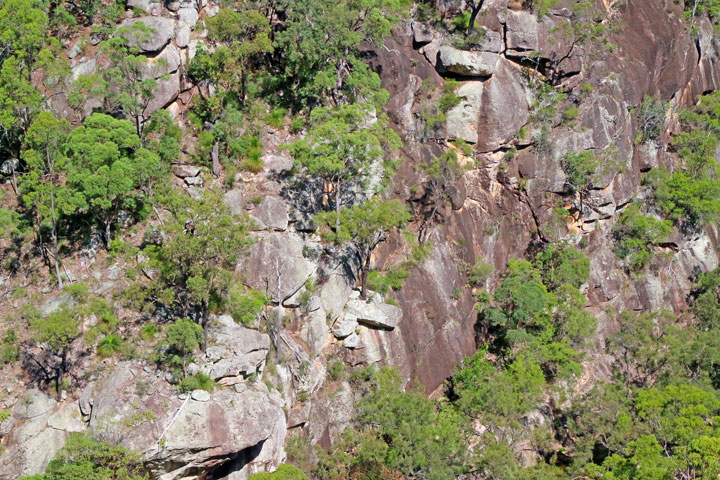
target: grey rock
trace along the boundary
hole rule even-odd
[[[536,16],[527,11],[509,11],[506,18],[507,38],[507,48],[521,50],[537,50],[539,47],[538,30],[538,20]]]
[[[147,78],[157,78],[177,71],[181,64],[180,51],[178,47],[170,43],[162,52],[153,58],[150,58],[143,66],[143,75]]]
[[[226,205],[230,208],[231,214],[236,215],[241,215],[245,213],[244,204],[244,199],[242,190],[238,189],[234,189],[225,193],[224,197],[224,201]]]
[[[477,52],[460,50],[449,45],[443,45],[439,50],[439,55],[440,63],[438,66],[439,69],[462,75],[486,77],[492,76],[495,71],[500,55],[490,52]]]
[[[181,164],[172,166],[173,174],[180,178],[194,177],[199,175],[201,171],[201,168],[197,166]]]
[[[188,46],[190,42],[190,38],[191,30],[190,26],[185,24],[180,23],[176,29],[175,38],[176,45],[180,48],[184,48]]]
[[[357,322],[367,325],[379,328],[388,329],[394,329],[399,322],[402,316],[402,310],[398,307],[386,304],[368,303],[360,299],[347,301],[346,310],[346,315],[351,315],[357,318]]]
[[[180,92],[180,72],[177,71],[169,75],[169,78],[158,80],[157,86],[153,92],[155,97],[149,102],[145,112],[146,119],[152,114],[152,113],[169,105],[177,98]]]
[[[154,30],[149,39],[139,39],[145,41],[140,41],[133,35],[129,35],[128,42],[131,46],[137,46],[145,52],[156,52],[161,50],[173,38],[175,23],[170,19],[162,17],[150,17],[146,16],[135,19],[128,20],[122,23],[121,26],[130,27],[138,22],[142,22],[148,27]]]
[[[191,394],[191,398],[196,401],[201,402],[206,402],[210,401],[210,395],[207,391],[203,390],[194,390]]]
[[[448,111],[446,115],[446,132],[449,137],[462,139],[469,143],[478,143],[478,134],[477,125],[480,112],[481,103],[483,88],[483,82],[479,81],[468,81],[462,83],[455,94],[462,99],[460,103]]]
[[[11,158],[4,161],[0,164],[0,174],[7,175],[11,175],[19,168],[20,164],[19,160],[15,158]]]
[[[289,220],[287,207],[283,201],[277,198],[269,196],[266,196],[260,204],[253,210],[253,216],[259,220],[268,229],[279,231],[283,231],[287,229]]]
[[[275,303],[279,303],[290,297],[302,287],[315,269],[314,264],[303,257],[303,241],[299,235],[290,233],[277,233],[273,232],[260,237],[258,242],[254,244],[239,266],[239,270],[244,274],[248,286],[265,291],[270,299]]]
[[[328,338],[329,328],[326,320],[327,316],[326,312],[322,309],[318,309],[308,314],[306,320],[303,324],[300,331],[300,337],[308,347],[311,354],[316,355],[320,354],[326,345]]]
[[[150,0],[127,0],[127,6],[131,8],[138,9],[148,15],[158,15],[162,7],[162,3],[158,1]]]
[[[24,395],[23,399],[16,404],[13,410],[13,415],[18,418],[23,419],[30,419],[41,416],[48,413],[56,406],[57,402],[53,399],[38,389],[31,389]]]
[[[414,42],[420,44],[426,44],[432,41],[434,37],[433,31],[427,26],[417,22],[412,22],[412,29]]]
[[[71,69],[71,78],[73,81],[78,79],[79,77],[92,74],[95,71],[97,62],[95,58],[91,58],[79,63]]]
[[[214,345],[207,348],[205,353],[198,359],[201,371],[215,380],[219,380],[228,377],[245,377],[262,370],[270,345],[270,340],[268,335],[245,327],[237,323],[228,315],[220,315],[214,319],[208,333],[214,340]]]
[[[212,18],[212,17],[216,16],[219,11],[220,6],[216,5],[208,5],[205,9],[207,16]]]
[[[197,176],[195,177],[188,177],[184,178],[184,181],[187,185],[192,186],[202,186],[204,182],[202,176]]]
[[[281,174],[289,171],[293,168],[294,160],[290,157],[279,155],[264,155],[262,159],[266,168],[270,171],[277,174]]]
[[[351,335],[344,339],[343,344],[343,346],[350,349],[354,349],[358,347],[360,343],[360,338],[357,334],[353,332]]]
[[[48,419],[48,426],[58,430],[62,430],[68,432],[68,433],[81,432],[85,430],[85,425],[78,409],[74,402],[70,402],[65,404],[51,415]]]
[[[73,59],[79,55],[82,51],[82,41],[79,41],[74,44],[72,48],[69,49],[67,54],[69,59]]]
[[[346,314],[343,318],[335,322],[332,329],[332,332],[335,337],[339,339],[342,339],[347,337],[354,333],[359,324],[356,317],[350,314]]]
[[[177,1],[173,1],[165,4],[166,8],[170,11],[173,12],[177,12],[181,7],[181,3]]]
[[[309,312],[313,312],[322,308],[322,302],[319,296],[314,295],[310,297],[306,306],[306,311]]]
[[[180,8],[177,13],[180,22],[182,22],[186,25],[190,26],[191,29],[194,28],[198,21],[199,17],[197,9],[193,8]]]

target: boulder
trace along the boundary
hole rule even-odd
[[[289,220],[287,207],[283,201],[274,197],[266,196],[263,200],[253,211],[253,217],[257,220],[258,228],[262,230],[267,229],[278,231],[283,231],[287,229]]]
[[[532,95],[525,82],[518,67],[502,57],[497,63],[495,74],[482,86],[481,103],[478,119],[477,131],[482,133],[478,141],[478,151],[483,152],[494,151],[516,138],[519,131],[528,121],[530,114],[530,106],[532,102]]]
[[[79,77],[89,75],[95,71],[97,63],[95,58],[91,58],[79,63],[71,69],[71,79],[74,81],[78,79]]]
[[[423,24],[416,22],[412,22],[413,41],[417,44],[426,44],[432,41],[434,37],[434,33],[430,28]]]
[[[439,50],[439,59],[438,70],[450,72],[460,75],[469,76],[489,77],[494,74],[500,55],[490,52],[480,52],[460,50],[449,45],[442,45]]]
[[[343,344],[343,346],[350,349],[354,349],[358,347],[360,343],[360,338],[354,331],[351,335],[344,339]]]
[[[518,50],[538,50],[539,46],[538,31],[538,20],[537,16],[527,11],[509,11],[506,18],[507,40],[507,48]]]
[[[175,35],[175,39],[176,45],[180,48],[184,48],[188,46],[190,42],[190,38],[191,30],[190,26],[182,23],[179,23],[176,30]]]
[[[346,316],[350,315],[355,317],[359,323],[378,328],[387,329],[394,329],[398,324],[402,316],[402,310],[398,307],[383,303],[379,304],[373,302],[369,303],[361,299],[354,299],[347,302],[346,307]]]
[[[95,434],[140,452],[151,477],[171,480],[186,478],[189,471],[203,471],[220,465],[242,478],[261,469],[273,469],[286,458],[282,447],[286,432],[286,417],[277,394],[271,394],[261,381],[238,394],[234,389],[218,389],[205,401],[178,398],[176,388],[137,367],[124,363],[117,366],[113,372],[97,385],[89,428]],[[135,386],[138,381],[150,382],[157,390],[151,395],[138,395]],[[202,394],[193,392],[195,396],[203,400],[207,398]]]
[[[154,94],[154,98],[150,100],[145,111],[145,117],[149,118],[152,113],[165,107],[175,101],[180,92],[180,72],[177,71],[169,75],[167,79],[158,80],[157,85],[153,92]]]
[[[170,43],[161,53],[154,57],[147,60],[147,61],[143,66],[143,75],[147,78],[157,78],[177,71],[181,64],[181,60],[180,51],[178,47]]]
[[[356,317],[350,314],[346,314],[344,317],[336,322],[335,323],[332,328],[332,332],[335,337],[339,339],[343,339],[349,336],[354,333],[359,324]]]
[[[204,390],[194,390],[191,394],[191,399],[200,402],[206,402],[210,401],[211,398],[210,393]]]
[[[327,313],[322,309],[317,309],[309,313],[300,330],[300,336],[309,349],[309,352],[313,355],[317,355],[321,353],[325,346],[328,339],[329,328],[327,322]]]
[[[238,189],[234,189],[225,193],[224,197],[224,201],[226,205],[230,208],[231,214],[236,215],[241,215],[245,213],[244,204],[244,199],[242,190]]]
[[[128,34],[128,43],[132,46],[137,46],[142,50],[146,52],[159,52],[173,38],[175,23],[170,19],[162,17],[145,16],[135,19],[131,19],[121,23],[121,27],[132,27],[135,23],[140,22],[153,30],[149,38],[143,38],[139,39],[133,34]]]
[[[462,83],[455,93],[461,99],[460,103],[448,111],[446,115],[446,131],[448,136],[452,138],[458,138],[473,144],[478,142],[478,135],[477,124],[480,113],[481,101],[483,89],[483,82],[479,81],[468,81]]]
[[[177,12],[178,17],[179,21],[190,27],[192,30],[198,22],[199,16],[197,9],[193,8],[180,8]]]
[[[244,256],[239,268],[245,279],[247,285],[265,292],[273,303],[279,303],[290,297],[302,287],[315,269],[314,264],[302,256],[304,243],[298,234],[273,232],[262,236],[250,249],[249,253]]]
[[[262,157],[265,168],[274,173],[278,174],[282,174],[290,171],[293,167],[294,161],[291,157],[279,155],[266,155]]]
[[[20,165],[20,161],[16,158],[12,158],[3,161],[0,165],[0,174],[7,175],[11,175],[18,169]]]
[[[270,340],[268,335],[245,327],[237,323],[228,315],[219,315],[212,323],[207,334],[214,340],[214,344],[208,347],[203,355],[199,357],[197,361],[200,365],[200,370],[215,381],[230,377],[226,384],[235,383],[232,379],[239,381],[243,378],[262,370],[270,347]]]
[[[173,174],[180,178],[195,177],[199,175],[201,171],[201,168],[193,165],[178,164],[172,166]]]
[[[155,0],[127,0],[127,6],[133,9],[137,9],[141,11],[147,15],[152,15],[154,16],[159,14],[162,7],[162,2]]]

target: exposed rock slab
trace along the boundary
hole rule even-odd
[[[346,315],[354,316],[358,322],[367,325],[378,328],[389,329],[394,329],[398,324],[402,316],[402,310],[398,307],[392,305],[381,303],[367,302],[360,299],[349,300],[346,306]]]
[[[449,45],[443,45],[439,50],[439,62],[438,69],[464,76],[469,76],[488,77],[494,74],[500,55],[490,52],[480,52],[460,50]]]
[[[146,16],[135,19],[127,20],[120,25],[126,27],[131,27],[136,23],[140,22],[154,31],[146,38],[136,38],[136,35],[130,34],[128,40],[129,45],[133,46],[137,46],[145,52],[156,52],[161,50],[173,38],[175,26],[174,22],[170,19],[157,16]]]

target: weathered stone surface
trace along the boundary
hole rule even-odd
[[[48,419],[48,426],[57,430],[61,430],[70,433],[77,432],[81,432],[85,430],[85,425],[82,419],[80,411],[76,403],[74,402],[67,402],[54,412]]]
[[[288,209],[286,205],[282,200],[267,195],[263,200],[252,212],[252,216],[256,221],[258,229],[263,230],[268,229],[278,231],[283,231],[287,229],[289,220],[288,213]]]
[[[138,9],[147,15],[158,15],[162,7],[162,2],[155,0],[127,0],[127,6],[133,9]]]
[[[369,303],[360,299],[347,301],[346,310],[346,315],[350,315],[356,317],[358,322],[367,325],[379,328],[390,329],[394,329],[398,324],[402,316],[402,309],[388,304]]]
[[[145,112],[146,119],[155,111],[165,107],[175,101],[180,92],[180,72],[177,71],[169,75],[167,79],[158,80],[157,86],[153,92],[155,96],[149,102]]]
[[[343,346],[350,349],[353,349],[357,348],[360,344],[360,337],[356,334],[358,333],[353,332],[350,336],[346,337],[343,341]]]
[[[211,398],[210,393],[204,390],[194,390],[191,394],[191,399],[198,402],[206,402],[210,401]]]
[[[230,208],[231,214],[236,215],[240,215],[245,213],[244,204],[244,199],[242,190],[238,189],[234,189],[225,193],[224,197],[224,201],[226,205]]]
[[[162,17],[146,17],[148,16],[135,19],[127,20],[120,25],[124,27],[129,27],[138,22],[142,22],[148,27],[154,30],[149,39],[139,39],[144,40],[138,43],[138,39],[133,35],[129,35],[128,41],[130,45],[137,46],[145,52],[156,52],[161,50],[172,38],[174,34],[174,22],[170,19]]]
[[[262,158],[265,168],[272,172],[276,174],[280,174],[288,172],[293,168],[294,161],[291,157],[280,155],[264,155]]]
[[[434,34],[432,30],[427,26],[417,22],[412,22],[412,29],[414,42],[418,44],[425,44],[430,42],[434,39]]]
[[[300,289],[315,269],[314,265],[303,256],[303,243],[300,235],[289,233],[278,233],[274,232],[260,237],[244,258],[239,268],[249,286],[266,292],[268,296],[273,302],[278,303],[288,298]]]
[[[507,38],[507,49],[530,50],[537,50],[539,47],[538,30],[538,20],[537,16],[527,11],[509,11],[506,18]]]
[[[439,50],[439,55],[440,63],[437,68],[460,75],[473,76],[488,77],[494,74],[500,55],[490,52],[477,52],[460,50],[449,45],[443,45]]]
[[[102,438],[110,438],[127,447],[137,450],[143,455],[146,466],[154,477],[162,474],[164,479],[176,479],[186,477],[189,471],[203,471],[223,463],[232,461],[231,466],[243,477],[261,468],[273,468],[284,459],[283,443],[286,429],[285,414],[280,405],[278,397],[270,394],[261,382],[239,393],[230,389],[217,389],[208,401],[183,400],[178,398],[175,388],[127,364],[121,364],[97,387],[90,429]],[[137,380],[152,382],[158,389],[153,395],[138,396],[135,387]],[[136,420],[138,412],[152,412],[145,420]],[[157,448],[161,435],[166,430],[162,448]]]
[[[482,133],[477,143],[479,151],[493,151],[514,139],[521,127],[527,123],[529,116],[529,111],[532,97],[518,68],[511,62],[502,57],[497,63],[496,74],[483,85],[482,92],[480,114],[478,118],[477,131]]]
[[[192,165],[181,164],[177,164],[172,166],[173,174],[180,178],[194,177],[199,175],[201,171],[200,167]]]
[[[199,18],[197,9],[193,8],[180,8],[177,12],[178,17],[179,21],[186,25],[190,26],[191,29],[195,27]]]
[[[159,54],[153,58],[148,59],[146,63],[143,66],[143,73],[146,78],[157,78],[171,73],[177,71],[181,64],[180,52],[177,46],[171,43]]]
[[[462,84],[455,93],[461,99],[460,103],[448,111],[446,115],[446,129],[447,135],[451,138],[458,138],[473,144],[478,142],[478,132],[477,127],[481,106],[483,87],[483,82],[479,81],[467,81]]]
[[[218,380],[228,377],[245,377],[262,370],[270,345],[269,335],[244,327],[237,323],[228,315],[221,315],[214,319],[209,331],[210,338],[214,339],[214,344],[208,347],[203,355],[198,358],[200,370],[214,380]]]
[[[95,58],[91,58],[77,64],[76,66],[71,69],[71,78],[73,81],[78,79],[79,77],[89,75],[95,71],[97,63]]]
[[[180,48],[184,48],[188,46],[190,42],[190,38],[191,30],[190,26],[185,24],[179,23],[177,27],[175,35],[175,39],[176,45]]]
[[[341,339],[345,338],[354,333],[359,324],[356,317],[348,313],[341,319],[335,322],[332,329],[332,333],[336,338]]]

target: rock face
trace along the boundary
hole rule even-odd
[[[303,241],[299,235],[290,233],[284,234],[274,232],[260,237],[257,242],[252,246],[239,267],[240,272],[249,286],[266,293],[273,302],[280,303],[294,294],[303,286],[314,270],[314,265],[303,256]]]
[[[235,384],[255,373],[262,371],[267,354],[270,348],[270,341],[268,335],[239,325],[228,315],[222,315],[214,319],[208,333],[214,341],[214,345],[207,347],[206,351],[198,360],[200,371],[223,384]]]
[[[241,393],[228,389],[200,393],[196,392],[181,400],[171,387],[133,366],[122,364],[97,386],[89,428],[102,438],[111,439],[142,453],[147,468],[155,475],[163,475],[163,479],[178,479],[224,468],[235,473],[233,478],[245,478],[248,474],[261,469],[272,468],[284,460],[283,444],[287,422],[279,398],[268,393],[266,388],[251,386]],[[152,394],[138,394],[137,382],[148,382],[153,390]]]
[[[383,303],[369,302],[359,299],[355,299],[348,302],[346,306],[346,314],[357,319],[357,322],[370,326],[383,329],[394,329],[399,323],[403,313],[401,309],[397,307]]]
[[[494,74],[500,55],[490,52],[477,52],[460,50],[454,47],[447,45],[443,45],[439,51],[439,55],[440,63],[437,67],[442,71],[451,72],[460,75],[469,76],[488,77]]]
[[[261,230],[269,229],[270,230],[283,231],[287,229],[289,220],[287,207],[283,201],[277,198],[270,196],[266,196],[260,204],[253,210],[252,215],[253,219],[256,220],[257,228]]]
[[[136,23],[140,22],[152,30],[148,37],[137,35],[132,33],[128,35],[129,44],[134,46],[136,45],[145,52],[156,52],[161,50],[173,38],[174,32],[174,22],[167,18],[161,17],[147,16],[134,19],[132,19],[122,23],[121,26],[131,28]]]

